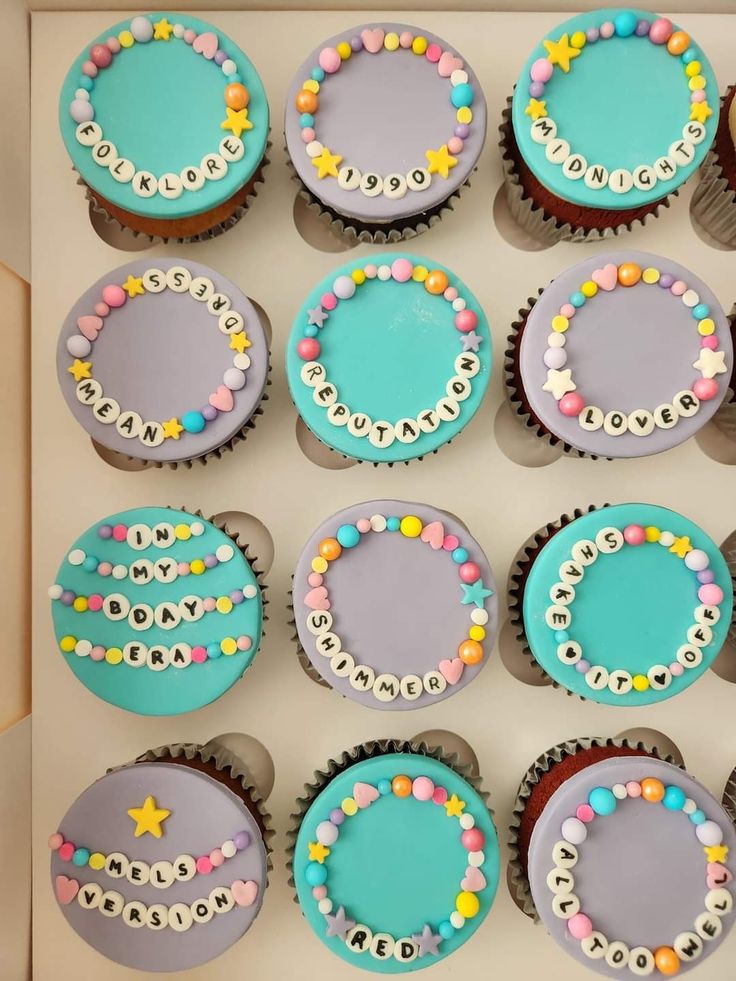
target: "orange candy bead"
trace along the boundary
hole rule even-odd
[[[246,108],[249,102],[249,93],[246,87],[241,83],[232,83],[227,85],[225,92],[225,102],[228,107],[236,111]]]
[[[677,974],[680,968],[680,959],[674,950],[669,947],[659,947],[654,954],[656,967],[663,975],[670,976]]]
[[[431,270],[424,281],[425,288],[430,294],[437,295],[443,294],[449,284],[448,276],[441,270]]]
[[[667,43],[667,49],[670,54],[675,55],[680,55],[689,47],[690,41],[690,37],[685,31],[677,31],[671,35]]]
[[[319,104],[319,100],[317,94],[307,90],[303,89],[296,94],[295,104],[298,111],[302,113],[308,113],[312,114],[317,111]]]
[[[408,776],[402,775],[398,775],[392,779],[392,790],[395,796],[402,798],[410,796],[412,791],[412,780]]]
[[[618,279],[620,284],[626,287],[634,286],[641,279],[642,271],[639,265],[633,262],[628,262],[621,264],[618,268]]]
[[[663,783],[657,779],[653,778],[645,778],[641,783],[642,795],[645,800],[652,803],[660,802],[664,798],[665,789]]]
[[[483,657],[483,649],[480,643],[471,639],[467,639],[461,643],[458,649],[458,655],[463,662],[468,665],[473,665],[479,663]]]
[[[328,561],[333,561],[339,558],[342,551],[342,547],[336,539],[332,538],[327,538],[329,539],[322,540],[319,545],[319,554]]]

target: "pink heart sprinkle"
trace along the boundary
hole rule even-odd
[[[213,60],[219,44],[217,35],[211,32],[205,32],[197,36],[192,44],[193,50],[197,53],[202,54],[207,60]]]
[[[444,51],[441,56],[438,63],[438,74],[442,77],[449,78],[455,70],[461,70],[464,64],[461,58],[455,57],[450,51]]]
[[[612,263],[608,263],[602,268],[594,270],[591,275],[592,281],[603,290],[608,291],[614,290],[618,281],[618,270],[616,265]]]
[[[373,786],[365,783],[357,782],[353,788],[353,797],[359,809],[366,808],[379,797],[379,791]]]
[[[449,684],[453,685],[457,683],[462,675],[464,668],[464,662],[458,657],[451,660],[446,658],[440,662],[438,666],[441,673]]]
[[[376,53],[381,50],[384,42],[385,34],[384,30],[380,28],[367,29],[361,32],[361,38],[364,48],[370,53]]]
[[[437,520],[424,526],[420,535],[421,541],[429,544],[433,550],[438,550],[442,548],[445,534],[443,524]]]
[[[58,902],[63,905],[67,905],[73,901],[79,890],[79,884],[77,880],[71,879],[64,875],[57,875],[55,882],[55,891]]]
[[[461,889],[468,892],[472,892],[476,893],[482,891],[487,885],[486,879],[480,869],[476,867],[469,866],[466,870],[465,876],[461,882]]]
[[[234,899],[237,904],[242,907],[250,907],[255,901],[258,894],[258,885],[255,881],[249,880],[247,881],[237,880],[232,883],[230,888]]]
[[[99,332],[104,327],[104,322],[99,316],[87,315],[78,318],[77,323],[79,330],[88,341],[93,342],[97,339]]]
[[[209,396],[209,403],[215,408],[222,412],[230,412],[233,408],[234,403],[232,391],[223,384],[218,387],[217,391]]]
[[[330,609],[330,603],[327,588],[323,586],[317,586],[308,592],[304,599],[304,604],[314,610],[326,611]]]

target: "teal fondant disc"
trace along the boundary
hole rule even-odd
[[[222,138],[233,134],[220,128],[227,115],[224,95],[228,80],[218,63],[194,51],[192,45],[172,33],[168,39],[137,42],[113,55],[111,66],[99,69],[89,94],[94,110],[94,119],[102,128],[103,138],[113,143],[119,157],[132,161],[137,171],[147,171],[158,177],[167,173],[180,174],[185,167],[199,167],[206,154],[217,153]],[[167,198],[158,193],[143,198],[133,191],[132,183],[116,181],[108,167],[96,164],[90,147],[80,144],[76,137],[77,122],[70,115],[70,106],[83,78],[82,66],[89,58],[90,49],[130,29],[131,19],[117,23],[89,43],[70,68],[62,87],[59,106],[60,130],[73,165],[87,185],[116,206],[133,213],[154,219],[175,219],[207,212],[227,201],[250,180],[263,159],[269,133],[269,109],[263,85],[257,71],[243,51],[217,29],[192,15],[167,12],[143,15],[153,24],[165,17],[171,25],[180,24],[200,35],[215,35],[218,47],[235,63],[239,77],[250,93],[246,117],[253,126],[240,134],[246,150],[240,160],[229,163],[226,174],[219,180],[207,179],[198,190],[184,189],[178,198]]]
[[[58,598],[52,598],[52,613],[58,648],[56,655],[64,658],[78,679],[97,696],[114,705],[142,715],[173,715],[195,710],[222,696],[243,674],[259,649],[263,614],[261,590],[251,566],[233,540],[209,521],[179,510],[149,506],[118,513],[95,523],[72,544],[57,574],[56,585],[80,597],[122,595],[132,607],[145,604],[154,612],[164,603],[178,605],[186,598],[226,597],[247,587],[254,595],[233,606],[229,612],[204,612],[195,620],[182,619],[174,626],[156,621],[140,630],[133,627],[128,616],[111,620],[103,609],[78,611]],[[134,548],[126,541],[99,537],[100,526],[142,525],[150,529],[163,523],[169,526],[200,524],[204,531],[185,540],[173,539],[164,548],[152,543],[142,549]],[[199,663],[195,659],[181,667],[171,661],[159,670],[146,663],[152,649],[160,646],[170,653],[182,646],[184,660],[195,647],[219,646],[223,638],[249,637],[249,648],[229,654],[222,652]],[[160,582],[150,567],[159,560],[171,559],[173,565],[212,556],[223,546],[232,550],[229,558],[197,574],[178,575],[172,582]],[[113,664],[106,655],[97,661],[89,652],[88,645],[67,652],[61,649],[62,638],[86,641],[94,647],[124,651],[127,644],[142,645],[135,663],[112,654]],[[129,573],[119,580],[114,573],[105,575],[78,563],[80,549],[86,558],[127,568]],[[132,573],[136,564],[144,571]]]
[[[567,140],[573,153],[582,155],[588,165],[603,165],[609,173],[620,168],[633,172],[640,164],[652,165],[681,139],[691,111],[691,91],[682,56],[669,54],[666,44],[655,44],[646,37],[617,35],[585,44],[580,54],[570,60],[568,74],[557,64],[539,99],[545,102],[547,114],[557,125],[557,137]],[[705,137],[695,146],[692,161],[679,165],[669,179],[659,179],[650,187],[633,187],[625,193],[617,193],[608,186],[596,190],[587,186],[584,178],[570,179],[563,174],[562,165],[548,161],[545,144],[533,141],[531,134],[531,117],[525,111],[530,102],[531,66],[539,59],[548,59],[543,40],[558,42],[562,37],[596,28],[630,12],[637,20],[655,21],[658,15],[637,9],[606,8],[579,14],[554,27],[534,48],[524,64],[514,92],[512,110],[514,135],[525,162],[538,180],[557,197],[583,207],[619,210],[640,208],[670,195],[698,169],[715,137],[718,122],[719,92],[713,69],[695,39],[691,39],[686,58],[697,58],[706,83],[705,95],[712,114],[705,122]]]
[[[715,542],[691,521],[673,511],[655,505],[631,503],[602,508],[574,520],[553,535],[535,558],[524,588],[523,603],[524,632],[534,657],[548,675],[568,690],[590,700],[618,706],[637,707],[661,701],[686,689],[712,664],[726,638],[733,607],[733,587],[727,565]],[[635,546],[624,543],[615,553],[601,554],[583,570],[584,574],[574,587],[574,599],[568,605],[573,621],[565,629],[570,638],[562,642],[544,618],[553,601],[549,593],[561,581],[561,568],[571,561],[573,545],[583,541],[594,542],[601,529],[614,528],[622,532],[629,524],[655,528],[689,540],[691,547],[706,553],[715,582],[724,593],[717,622],[711,623],[712,639],[701,646],[702,660],[692,668],[687,664],[662,687],[662,672],[646,690],[617,693],[608,686],[594,690],[574,664],[561,662],[557,649],[572,640],[582,646],[582,659],[609,672],[620,670],[643,677],[656,665],[667,667],[678,661],[677,651],[690,644],[687,631],[697,624],[694,614],[701,602],[697,595],[701,585],[694,571],[666,545],[647,541]]]
[[[478,929],[492,905],[498,884],[500,866],[498,841],[493,821],[482,798],[458,773],[436,759],[413,753],[392,753],[354,764],[336,776],[318,795],[303,818],[296,841],[293,870],[298,899],[311,928],[329,949],[352,965],[384,974],[405,973],[431,966],[460,947]],[[400,961],[385,944],[382,959],[367,949],[359,951],[360,937],[353,946],[338,935],[327,936],[329,921],[320,911],[309,880],[313,875],[309,844],[319,842],[318,826],[348,798],[359,796],[355,784],[366,784],[375,791],[398,775],[429,778],[435,786],[464,802],[463,814],[471,814],[485,840],[482,845],[483,863],[478,867],[486,885],[476,891],[479,912],[437,944],[437,953],[425,952],[407,961]],[[381,932],[396,941],[422,933],[426,925],[437,936],[442,923],[448,923],[468,869],[468,852],[460,839],[463,832],[457,816],[449,816],[443,804],[387,792],[345,819],[337,828],[338,836],[320,867],[327,871],[325,884],[334,916],[342,906],[346,919],[367,927],[373,936]]]

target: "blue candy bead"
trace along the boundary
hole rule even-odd
[[[82,867],[88,863],[90,856],[90,851],[85,848],[77,848],[74,852],[72,859],[74,865]]]
[[[709,316],[710,312],[710,307],[706,304],[697,304],[691,311],[693,317],[698,320],[703,319]]]
[[[185,430],[190,433],[198,433],[203,431],[206,425],[206,421],[201,412],[194,410],[184,414],[181,419],[181,423]]]
[[[472,86],[468,83],[462,83],[453,87],[451,94],[451,102],[456,108],[467,107],[471,106],[474,98],[474,94]]]
[[[356,546],[360,540],[360,534],[354,525],[345,524],[339,527],[336,536],[340,545],[346,548],[351,548]]]
[[[82,75],[77,86],[88,91],[92,90],[94,86],[94,81],[89,77],[85,75]]]
[[[448,940],[452,938],[455,932],[454,928],[448,920],[441,922],[438,927],[438,931],[440,935],[443,939]]]
[[[695,60],[699,57],[698,53],[693,47],[689,47],[681,56],[682,63],[686,65]]]
[[[321,82],[324,80],[325,74],[324,70],[318,66],[311,69],[311,78],[317,82]]]
[[[559,643],[566,643],[570,639],[568,631],[555,631],[555,640]]]
[[[610,789],[599,787],[592,790],[589,795],[588,802],[595,813],[599,815],[610,815],[615,811],[617,804],[616,798]]]
[[[458,564],[461,564],[467,561],[468,557],[467,549],[459,548],[454,549],[451,556],[453,561]]]
[[[300,114],[300,124],[301,128],[310,128],[314,126],[314,118],[312,114],[306,113]]]
[[[705,822],[706,818],[705,814],[702,810],[696,809],[693,813],[689,815],[691,822],[696,825],[699,825]]]
[[[215,643],[210,643],[212,644],[208,644],[206,649],[209,658],[215,659],[221,656],[222,652],[219,644]]]
[[[675,811],[681,810],[686,800],[686,795],[680,787],[673,786],[666,787],[664,796],[662,802],[664,806],[668,809]]]
[[[377,788],[379,792],[382,796],[388,796],[392,791],[392,785],[390,780],[386,779],[380,779],[377,784]]]
[[[84,570],[88,572],[92,572],[96,571],[99,562],[97,558],[93,556],[86,556],[82,564]]]
[[[575,292],[569,297],[570,302],[574,307],[579,308],[583,306],[586,302],[586,298],[582,292]]]
[[[306,866],[305,873],[305,877],[308,884],[313,887],[323,885],[327,879],[327,869],[324,865],[317,862],[311,862]]]
[[[394,532],[398,531],[400,528],[400,519],[397,517],[389,517],[387,520],[387,530]]]
[[[622,11],[614,17],[613,21],[616,33],[619,37],[629,37],[635,32],[638,21],[637,16],[631,11]]]
[[[227,76],[228,83],[234,83],[243,81],[239,73],[235,72]]]
[[[304,337],[315,337],[318,332],[318,328],[314,325],[306,325],[303,330]]]

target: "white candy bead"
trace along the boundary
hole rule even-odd
[[[720,827],[714,821],[706,821],[696,826],[695,831],[697,839],[705,846],[710,847],[720,845],[723,840],[723,833]]]
[[[575,817],[569,817],[563,821],[561,828],[562,837],[569,843],[575,845],[583,844],[587,837],[587,829],[584,823],[579,819]]]

